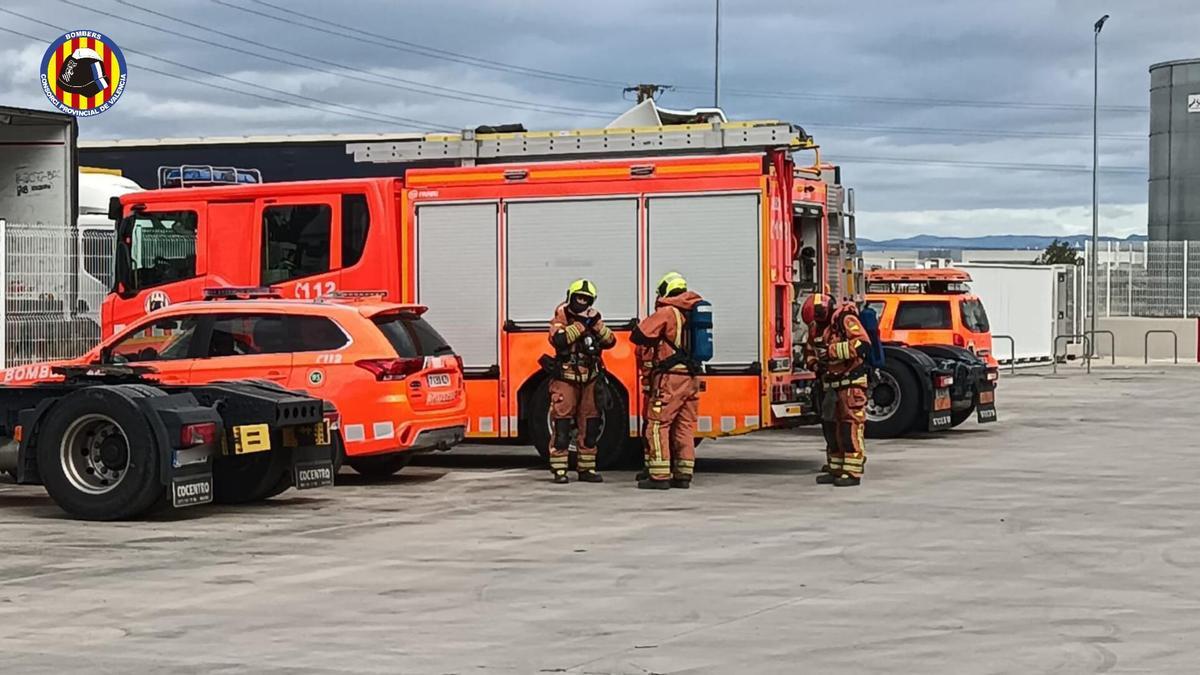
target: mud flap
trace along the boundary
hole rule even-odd
[[[952,416],[951,414],[952,402],[949,388],[938,388],[934,390],[932,402],[932,409],[930,410],[927,429],[931,432],[945,430],[952,427]]]
[[[997,413],[995,405],[995,390],[994,386],[981,386],[976,395],[976,399],[975,403],[977,415],[977,421],[982,424],[989,423],[997,421]]]
[[[173,508],[181,508],[205,504],[213,502],[213,476],[210,467],[205,466],[203,471],[192,472],[182,475],[178,469],[172,477],[170,486],[172,503]]]
[[[334,444],[328,443],[324,445],[302,446],[291,449],[293,485],[297,490],[304,490],[334,485],[334,460],[333,453],[337,452]]]

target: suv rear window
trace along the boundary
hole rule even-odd
[[[947,330],[952,328],[950,305],[948,301],[901,301],[893,325],[893,329],[900,330]]]
[[[977,299],[964,299],[961,303],[962,324],[970,331],[976,333],[986,333],[990,331],[990,326],[988,318],[982,302]]]
[[[435,329],[421,317],[413,314],[401,313],[374,317],[373,321],[396,350],[398,357],[405,358],[424,356],[434,356],[452,354],[453,350]]]

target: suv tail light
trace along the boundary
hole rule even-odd
[[[460,355],[455,354],[454,357],[457,363],[459,371],[462,372],[465,370],[465,367],[463,359]]]
[[[329,410],[324,412],[323,416],[325,421],[328,423],[331,430],[336,430],[340,428],[340,413],[335,410]]]
[[[204,445],[211,445],[216,443],[217,431],[217,426],[215,422],[198,423],[186,424],[181,427],[180,444],[182,448],[189,448]]]
[[[389,381],[402,380],[424,368],[424,357],[415,358],[369,359],[357,361],[355,365],[372,373],[378,381]]]
[[[954,379],[952,375],[936,375],[934,379],[935,387],[938,388],[947,388],[952,386],[954,382]]]

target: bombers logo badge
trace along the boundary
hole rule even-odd
[[[119,100],[125,88],[127,75],[126,61],[120,49],[113,40],[97,32],[80,30],[66,33],[50,45],[43,58],[41,69],[41,83],[45,95],[59,111],[81,117],[93,116],[106,111]]]

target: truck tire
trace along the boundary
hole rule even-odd
[[[138,517],[164,503],[167,491],[160,478],[160,453],[149,422],[137,405],[136,398],[166,395],[153,388],[138,389],[99,386],[85,388],[67,395],[51,408],[39,426],[36,449],[40,474],[47,492],[58,505],[73,516],[87,520],[117,520]]]
[[[213,498],[216,503],[225,504],[242,504],[263,500],[277,495],[287,490],[291,485],[291,473],[283,458],[284,453],[272,451],[239,456],[227,456],[215,458],[213,466]]]
[[[597,444],[597,468],[603,470],[618,466],[630,455],[628,405],[624,395],[617,386],[610,382],[609,388],[612,393],[608,407],[600,410],[602,425],[601,437]],[[540,456],[548,461],[551,438],[550,421],[550,378],[542,380],[529,398],[528,423],[529,435]],[[640,442],[636,445],[640,450]]]
[[[921,392],[916,375],[909,367],[894,360],[888,360],[877,372],[877,376],[872,376],[872,384],[868,392],[867,421],[865,435],[872,438],[893,438],[905,435],[919,419],[923,409]]]
[[[400,471],[413,460],[414,452],[405,452],[355,457],[347,457],[346,461],[358,474],[371,479],[381,479],[389,477]]]

